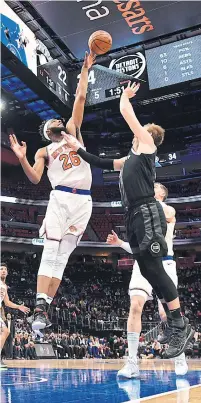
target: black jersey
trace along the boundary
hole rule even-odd
[[[128,207],[134,206],[141,200],[145,202],[146,199],[154,197],[154,183],[156,175],[155,162],[156,151],[152,154],[143,154],[137,155],[132,149],[128,155],[123,168],[120,174],[120,188],[122,203],[125,208],[130,208]]]

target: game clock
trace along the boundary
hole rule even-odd
[[[118,87],[112,88],[105,90],[105,95],[106,99],[111,98],[115,98],[113,97],[119,98],[122,94],[126,87],[128,83],[125,83],[127,84],[116,86]]]

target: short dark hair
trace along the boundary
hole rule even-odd
[[[8,267],[6,263],[5,262],[1,262],[1,267],[6,267],[7,271],[8,269]]]

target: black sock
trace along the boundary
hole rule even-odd
[[[42,298],[37,298],[36,301],[36,309],[39,310],[44,311],[42,312],[46,311],[46,300]]]
[[[167,321],[169,325],[172,321],[172,317],[169,309],[166,303],[164,301],[162,304],[167,317]]]
[[[172,320],[170,325],[173,327],[183,328],[185,326],[183,318],[181,314],[181,310],[180,308],[176,308],[178,309],[170,310],[170,312]]]

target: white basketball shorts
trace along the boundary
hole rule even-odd
[[[142,276],[138,263],[135,261],[129,286],[129,293],[130,297],[135,296],[141,296],[145,298],[145,302],[150,296],[151,298],[152,291],[152,287],[148,281]],[[173,260],[164,260],[163,263],[164,268],[166,272],[172,280],[177,288],[178,285],[178,279],[176,269],[176,262]]]
[[[78,237],[82,236],[87,226],[91,216],[92,210],[92,200],[90,195],[82,195],[70,193],[65,192],[57,190],[53,190],[50,194],[50,198],[47,209],[45,217],[41,228],[39,233],[40,237],[45,237],[49,239],[60,241],[64,236],[68,234],[72,234]]]

